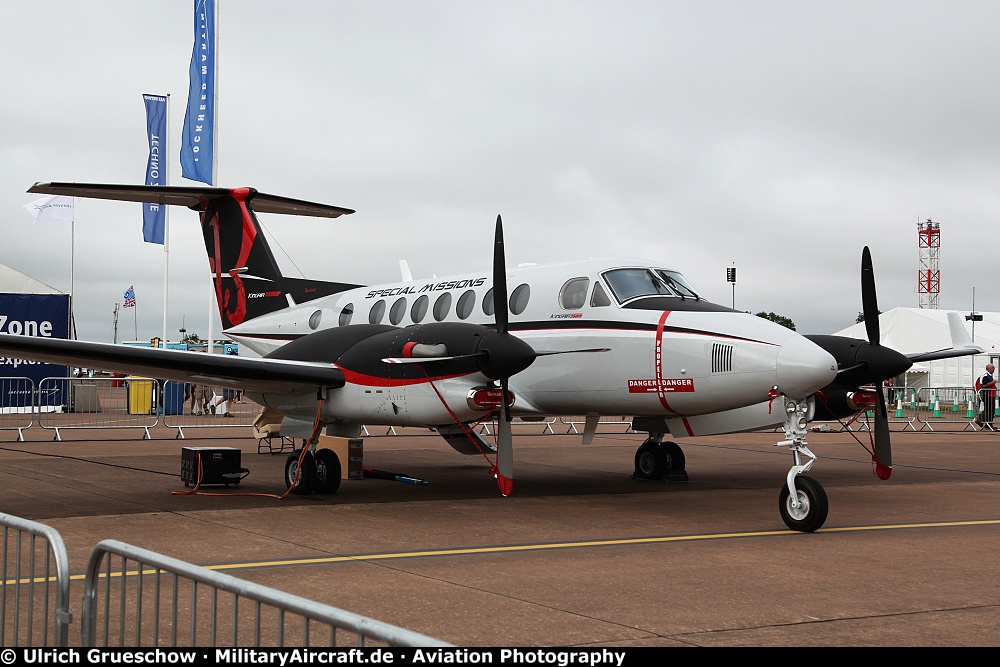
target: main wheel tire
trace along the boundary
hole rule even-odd
[[[315,454],[316,472],[316,492],[322,494],[332,494],[337,492],[341,483],[342,473],[342,467],[339,457],[334,451],[327,449],[318,449]]]
[[[666,473],[669,468],[669,463],[661,445],[653,440],[646,440],[637,450],[635,456],[635,476],[644,479],[661,479]]]
[[[661,444],[661,449],[666,460],[666,469],[669,471],[681,471],[685,470],[686,466],[685,456],[682,449],[675,442],[665,442]]]
[[[285,478],[286,488],[292,488],[292,493],[298,495],[307,495],[313,492],[316,484],[316,466],[312,452],[306,452],[305,456],[302,461],[301,470],[297,483],[293,486],[293,482],[299,469],[299,460],[302,454],[302,450],[296,450],[287,457],[285,467]]]
[[[825,491],[819,482],[809,477],[799,476],[795,480],[795,485],[800,507],[794,509],[791,505],[791,495],[787,486],[783,486],[779,495],[779,511],[784,522],[790,529],[805,532],[813,532],[817,530],[824,524],[828,514],[829,505]]]

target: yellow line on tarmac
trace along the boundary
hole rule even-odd
[[[350,562],[365,562],[415,558],[545,551],[561,549],[660,544],[738,538],[747,538],[798,535],[798,531],[784,530],[766,531],[615,539],[502,546],[494,546],[418,551],[407,551],[346,556],[334,556],[206,565],[205,569],[216,571],[254,569],[289,566],[317,565]],[[939,528],[1000,525],[1000,519],[942,522],[933,522],[828,528],[820,529],[816,534],[878,531],[923,528]],[[25,584],[32,582],[30,578],[4,580],[4,585]],[[141,570],[144,575],[156,574],[155,567]],[[130,577],[140,574],[138,570],[127,570],[124,575]],[[85,574],[72,575],[70,580],[85,580]],[[34,583],[45,582],[45,576],[34,577]],[[114,578],[123,576],[120,571],[109,574]],[[51,575],[48,580],[55,581]]]
[[[364,562],[416,558],[546,551],[561,549],[660,544],[738,538],[745,538],[799,535],[798,531],[786,530],[633,538],[517,545],[476,547],[419,551],[407,551],[346,556],[336,556],[233,563],[202,566],[207,569],[217,571],[254,569],[289,566],[318,565],[351,562]],[[934,522],[829,528],[820,529],[816,534],[877,531],[922,528],[939,528],[1000,525],[1000,519],[942,522]],[[138,570],[126,571],[125,576],[134,576],[138,574]],[[156,569],[144,569],[142,574],[155,574]],[[70,579],[83,580],[86,575],[74,575]],[[112,578],[122,576],[121,572],[111,573]]]

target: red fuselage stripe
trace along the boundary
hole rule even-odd
[[[660,317],[658,322],[654,347],[654,363],[655,365],[654,374],[657,386],[657,395],[664,409],[670,412],[677,413],[669,405],[665,396],[662,372],[662,341],[665,321],[672,311],[664,311]]]

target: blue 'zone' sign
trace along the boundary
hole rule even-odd
[[[67,339],[69,336],[69,295],[32,295],[0,293],[0,333]],[[39,406],[59,406],[65,404],[64,393],[65,382],[45,383],[45,387],[40,387],[41,379],[49,377],[68,377],[67,366],[28,361],[9,357],[0,357],[0,378],[30,378],[35,384],[36,391],[42,390],[36,399]],[[24,408],[32,405],[32,392],[19,382],[0,382],[0,408]]]

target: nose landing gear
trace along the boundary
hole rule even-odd
[[[786,483],[782,488],[779,495],[779,511],[784,522],[790,529],[805,532],[814,532],[824,524],[828,515],[829,503],[824,489],[815,479],[802,475],[811,469],[816,457],[809,449],[805,441],[807,423],[814,410],[814,399],[810,398],[799,401],[785,397],[784,412],[785,417],[783,428],[786,438],[775,446],[788,446],[793,455],[794,463],[786,475]]]

